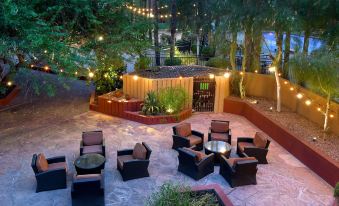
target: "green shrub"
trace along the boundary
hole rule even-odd
[[[149,92],[148,92],[144,101],[144,103],[142,109],[142,113],[146,115],[156,115],[160,113],[161,112],[161,108],[158,100],[157,95],[155,92],[151,91]]]
[[[230,66],[230,64],[225,58],[219,57],[212,57],[214,58],[210,58],[206,64],[206,66],[218,68],[226,68]]]
[[[334,190],[334,197],[339,198],[339,182],[337,182],[335,187]]]
[[[166,58],[165,61],[165,65],[168,66],[177,66],[182,64],[182,62],[180,58],[174,57],[173,59],[169,58]]]
[[[165,111],[167,113],[171,114],[180,112],[183,108],[185,104],[185,103],[188,99],[188,95],[186,91],[181,87],[170,87],[172,88],[167,88],[160,90],[158,94],[159,100],[161,106]]]
[[[213,47],[207,46],[205,47],[203,47],[201,51],[201,56],[206,57],[214,57],[215,55],[215,49]]]
[[[103,94],[122,88],[122,81],[120,77],[126,70],[126,68],[122,59],[120,58],[106,58],[99,66],[96,71],[95,74],[94,78],[94,82],[96,89],[96,94],[99,95]]]
[[[135,70],[138,71],[144,70],[148,68],[149,67],[151,63],[151,59],[147,57],[144,57],[140,56],[142,57],[138,58],[137,62],[135,64]]]
[[[217,203],[217,199],[215,195],[208,193],[198,195],[194,192],[190,192],[190,187],[180,186],[182,185],[175,185],[170,183],[166,183],[161,186],[159,191],[155,193],[152,194],[149,198],[147,204],[149,206],[215,206],[220,205]]]

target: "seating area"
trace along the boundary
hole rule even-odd
[[[212,120],[230,120],[229,126],[232,130],[232,136],[230,158],[221,157],[219,165],[214,162],[215,154],[206,155],[203,150],[197,151],[196,147],[188,149],[181,148],[173,149],[173,128],[178,124],[149,126],[99,114],[94,112],[90,112],[76,117],[70,122],[61,123],[51,127],[29,132],[30,141],[25,140],[25,135],[19,135],[17,141],[22,143],[22,152],[18,154],[19,166],[16,162],[9,164],[13,153],[20,149],[9,143],[11,139],[5,137],[0,147],[1,151],[7,151],[0,160],[11,166],[2,171],[1,182],[10,189],[2,192],[0,202],[13,202],[18,205],[23,202],[35,202],[36,198],[40,198],[40,202],[31,205],[41,205],[47,201],[60,202],[70,206],[70,199],[74,205],[81,204],[85,205],[88,197],[100,205],[104,199],[105,205],[137,205],[141,202],[145,202],[149,196],[157,187],[168,181],[178,182],[193,186],[214,183],[220,185],[222,189],[230,200],[237,205],[253,204],[258,205],[268,204],[277,201],[284,201],[286,196],[295,203],[306,204],[314,201],[317,205],[325,205],[331,201],[331,188],[322,180],[275,142],[271,140],[267,156],[268,164],[258,164],[254,158],[232,159],[237,156],[237,137],[254,136],[259,130],[245,119],[237,115],[225,114],[195,114],[185,122],[191,124],[191,130],[197,130],[205,136],[200,143],[203,147],[208,142],[208,132]],[[98,174],[78,174],[75,164],[79,157],[91,154],[99,166],[102,159],[95,153],[84,154],[80,156],[79,143],[83,138],[82,131],[95,131],[99,129],[103,131],[102,138],[105,143],[105,160],[104,167]],[[39,183],[30,166],[32,159],[31,155],[38,152],[44,153],[48,163],[53,164],[52,157],[60,155],[66,155],[62,162],[66,162],[67,168],[61,168],[65,178],[57,183],[65,183],[68,187],[54,187],[51,177],[43,178],[44,183],[48,183],[49,191],[34,193]],[[132,160],[134,148],[141,146],[141,154],[146,160]],[[146,177],[134,179],[129,176],[133,170]],[[300,197],[295,196],[300,187],[307,188]],[[9,193],[20,194],[20,199],[12,199]],[[9,172],[11,168],[17,168],[17,173]],[[121,157],[126,155],[132,155],[125,159]],[[15,180],[16,184],[12,185],[11,179]],[[40,190],[48,190],[41,186]],[[275,179],[275,184],[270,180]],[[64,128],[61,132],[59,128]]]

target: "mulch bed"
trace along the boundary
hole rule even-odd
[[[278,122],[282,125],[286,127],[290,132],[294,134],[298,137],[303,139],[315,146],[318,149],[322,151],[332,158],[339,163],[339,135],[329,132],[325,133],[320,126],[316,124],[296,113],[292,111],[285,107],[282,107],[282,111],[279,113],[275,111],[276,106],[276,102],[262,98],[254,97],[252,98],[250,97],[246,100],[258,100],[258,104],[253,104],[254,106],[266,115]],[[316,141],[312,141],[315,136],[317,139]],[[270,109],[270,107],[274,108],[272,112]]]

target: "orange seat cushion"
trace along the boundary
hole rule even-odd
[[[56,162],[58,163],[54,163],[47,165],[49,166],[48,171],[49,171],[57,169],[65,169],[67,172],[67,166],[66,162]]]
[[[132,155],[134,159],[136,159],[145,160],[146,158],[147,151],[145,147],[142,144],[138,143],[137,143],[134,148],[133,150],[133,154]]]
[[[43,172],[48,171],[49,167],[49,165],[47,160],[44,155],[45,154],[40,153],[39,155],[38,153],[36,164],[36,166],[39,172]]]
[[[190,148],[182,148],[185,149],[187,151],[188,151],[196,155],[196,161],[199,162],[205,157],[208,156],[204,153],[199,151],[196,151]]]
[[[253,142],[256,147],[261,148],[265,148],[267,143],[267,138],[265,134],[261,132],[256,132],[256,134],[255,134]]]
[[[227,163],[232,167],[234,167],[237,163],[237,162],[249,160],[256,160],[256,158],[254,157],[246,157],[242,158],[232,158],[226,159]]]
[[[117,159],[118,166],[121,170],[123,167],[124,162],[131,160],[132,160],[134,159],[132,155],[121,155],[123,156],[118,156]]]
[[[176,133],[177,133],[176,135],[183,137],[187,137],[191,135],[191,124],[189,123],[183,123],[179,125],[178,125],[174,128],[176,128]]]
[[[253,143],[247,142],[240,142],[238,143],[238,147],[242,153],[243,151],[244,153],[244,148],[247,147],[256,147]]]
[[[212,131],[211,136],[211,140],[214,141],[222,141],[227,142],[228,140],[228,135],[224,133],[213,133]]]
[[[189,139],[190,143],[190,146],[196,145],[201,143],[202,142],[202,138],[199,137],[194,135],[191,135],[186,138]]]

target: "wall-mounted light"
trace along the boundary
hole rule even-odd
[[[275,66],[271,66],[271,68],[270,66],[268,70],[270,70],[268,71],[272,73],[275,72],[276,68]]]
[[[311,103],[311,100],[306,100],[305,103],[307,106],[311,105],[312,101]]]
[[[138,76],[136,75],[134,75],[133,78],[134,80],[138,80]]]
[[[122,75],[118,78],[123,79],[123,76]]]
[[[89,72],[88,76],[91,78],[95,77],[94,76],[94,73],[93,72]]]
[[[294,91],[294,87],[290,87],[290,91]]]
[[[330,114],[330,118],[334,118],[334,115],[332,114]]]
[[[225,78],[229,78],[230,76],[230,72],[225,72],[224,75]]]
[[[295,96],[299,99],[302,99],[303,98],[303,94],[299,93]]]
[[[288,83],[288,81],[284,81],[284,84],[287,85]]]
[[[209,78],[212,79],[215,77],[214,74],[209,74]]]

